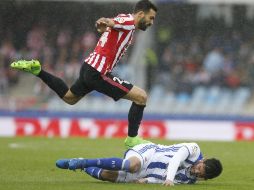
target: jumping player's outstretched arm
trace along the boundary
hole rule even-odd
[[[134,19],[132,15],[130,14],[125,15],[121,14],[120,14],[113,18],[105,18],[103,17],[97,20],[95,24],[95,28],[96,27],[98,32],[102,33],[106,31],[108,27],[116,30],[123,31],[130,31],[135,29]]]
[[[96,27],[98,32],[102,33],[106,31],[107,29],[107,27],[113,28],[115,24],[113,20],[109,18],[107,18],[101,17],[103,18],[99,18],[96,22],[95,27]]]

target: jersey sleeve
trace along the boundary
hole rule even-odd
[[[115,24],[113,28],[119,30],[134,30],[135,28],[134,21],[133,17],[125,15],[119,15],[115,17],[114,16],[113,20]]]
[[[190,164],[195,164],[195,163],[203,158],[202,154],[200,150],[200,147],[195,143],[183,143],[183,144],[187,149],[189,153],[189,154],[186,160],[185,161]]]
[[[167,174],[166,179],[171,181],[173,182],[178,168],[180,165],[180,163],[184,161],[188,158],[189,154],[189,153],[186,147],[184,146],[183,146],[176,152],[178,153],[175,153],[173,157],[172,157],[167,169]]]
[[[172,158],[170,163],[168,166],[167,171],[167,175],[166,179],[173,181],[175,177],[177,170],[181,163],[186,162],[192,165],[196,163],[197,161],[202,159],[202,155],[199,146],[195,143],[185,143],[181,144],[181,147]]]

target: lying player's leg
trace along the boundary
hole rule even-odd
[[[96,179],[105,181],[116,182],[118,178],[118,171],[107,170],[96,167],[87,167],[89,168],[85,168],[84,171],[85,172],[92,177]]]
[[[121,170],[133,173],[137,172],[140,168],[141,166],[140,159],[133,156],[134,157],[129,157],[128,159],[116,158],[105,158],[89,159],[79,158],[67,159],[63,159],[57,160],[56,165],[58,168],[65,169],[74,170],[79,169],[83,170],[83,169],[91,167],[95,167],[103,169],[116,171]]]
[[[115,183],[135,183],[139,182],[140,183],[138,179],[138,174],[136,173],[131,173],[124,171],[117,171],[107,170],[95,167],[88,167],[90,168],[85,168],[84,171],[85,172],[92,177],[99,180],[112,182]]]

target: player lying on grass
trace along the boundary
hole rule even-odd
[[[213,158],[207,159],[203,158],[202,154],[199,147],[196,143],[184,143],[171,145],[169,146],[151,143],[147,144],[143,144],[137,145],[132,148],[127,150],[124,156],[124,159],[120,158],[107,158],[87,159],[81,158],[65,159],[61,159],[56,162],[56,166],[63,169],[75,170],[80,169],[96,179],[113,182],[133,183],[161,183],[166,186],[172,186],[175,184],[194,184],[198,180],[205,180],[214,178],[220,175],[222,168],[221,162],[217,159]]]

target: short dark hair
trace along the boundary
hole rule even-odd
[[[220,175],[223,169],[222,166],[221,162],[218,159],[214,158],[209,158],[211,159],[207,159],[204,161],[205,167],[205,177],[203,178],[207,179],[211,179],[216,177]]]
[[[153,3],[148,0],[141,0],[137,2],[134,9],[134,13],[136,13],[140,11],[142,11],[146,13],[150,11],[150,9],[152,9],[156,12],[157,12],[157,8]]]

